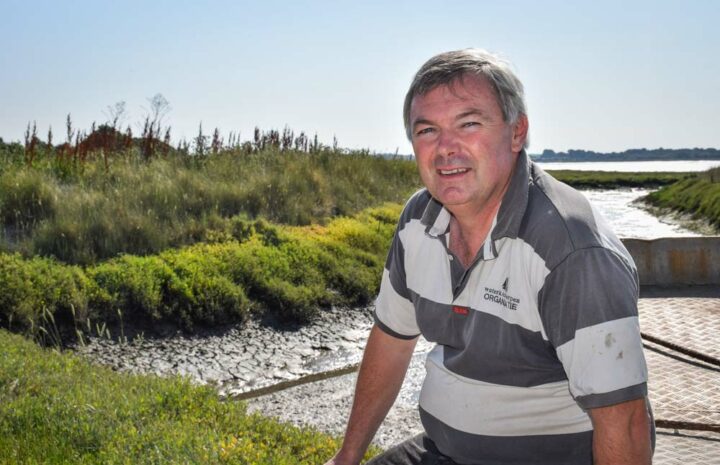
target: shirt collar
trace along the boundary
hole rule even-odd
[[[529,184],[530,162],[524,149],[522,150],[517,159],[508,188],[503,197],[500,208],[493,222],[493,226],[489,235],[493,242],[503,237],[517,237],[521,223],[527,207]],[[431,198],[423,213],[421,223],[426,226],[425,232],[434,237],[443,235],[448,232],[451,215],[436,198]],[[492,255],[496,255],[496,251],[494,250]],[[485,245],[489,245],[488,240]]]
[[[519,155],[507,190],[504,195],[497,217],[497,225],[492,232],[492,239],[497,240],[504,237],[517,238],[523,218],[527,207],[529,191],[531,164],[532,163],[523,149]]]

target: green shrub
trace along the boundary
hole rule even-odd
[[[43,258],[24,259],[17,255],[0,254],[0,285],[5,291],[0,297],[0,324],[24,332],[34,332],[41,318],[58,316],[71,329],[90,318],[96,324],[122,325],[123,320],[150,325],[161,322],[192,330],[197,325],[213,325],[243,321],[252,309],[261,312],[270,312],[286,320],[306,322],[317,316],[320,309],[332,305],[356,306],[366,304],[376,295],[386,254],[400,210],[400,205],[386,205],[361,212],[354,218],[337,218],[325,226],[287,227],[260,220],[249,221],[241,216],[234,217],[232,233],[219,234],[216,243],[202,243],[180,249],[171,249],[154,256],[124,255],[84,269]]]
[[[193,298],[188,309],[188,317],[189,321],[207,325],[217,325],[240,321],[246,317],[249,306],[249,301],[242,288],[223,276],[216,276],[198,275],[190,283]]]
[[[88,312],[88,295],[92,285],[79,267],[59,265],[50,259],[36,258],[25,260],[18,255],[0,254],[0,321],[2,325],[16,331],[21,331],[36,335],[42,322],[49,315],[60,324],[73,325],[84,322],[90,316]]]
[[[229,267],[228,272],[234,281],[242,283],[248,291],[250,297],[262,304],[264,308],[288,319],[303,321],[308,321],[316,315],[319,306],[328,305],[331,301],[326,284],[318,270],[313,265],[314,259],[302,245],[287,238],[281,238],[276,230],[267,228],[239,246],[231,244],[226,251],[225,259]]]

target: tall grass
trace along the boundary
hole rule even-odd
[[[387,201],[400,202],[420,184],[412,162],[385,159],[358,152],[349,154],[329,150],[307,153],[271,147],[252,153],[229,150],[200,159],[179,154],[146,159],[129,155],[119,155],[107,162],[101,158],[87,158],[72,175],[68,169],[59,171],[54,163],[42,164],[38,157],[32,167],[25,164],[6,164],[0,174],[0,250],[55,258],[68,263],[88,265],[125,253],[141,255],[157,253],[166,249],[211,240],[218,232],[228,228],[234,216],[240,215],[250,219],[262,217],[274,222],[291,225],[323,223],[336,216],[351,215],[363,209]]]
[[[312,465],[324,463],[339,447],[339,440],[307,428],[302,429],[254,414],[248,414],[243,403],[221,402],[213,388],[194,386],[185,378],[165,378],[117,373],[105,368],[92,365],[76,356],[43,349],[16,335],[0,330],[0,433],[0,464],[181,464]],[[366,459],[378,451],[372,448]]]

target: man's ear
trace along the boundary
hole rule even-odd
[[[513,132],[511,146],[511,151],[515,153],[520,152],[523,148],[528,135],[529,125],[527,115],[521,114],[518,118],[516,122],[513,126]]]

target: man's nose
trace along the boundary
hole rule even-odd
[[[438,139],[437,154],[443,157],[451,156],[459,152],[459,140],[455,131],[451,130],[444,130],[440,132]]]

